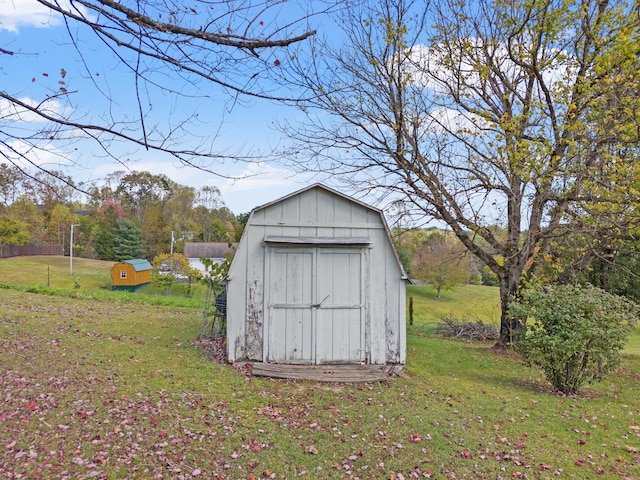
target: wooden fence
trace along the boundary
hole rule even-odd
[[[45,255],[61,256],[64,255],[64,250],[62,245],[41,245],[30,244],[21,246],[13,245],[6,245],[0,248],[0,258],[6,258],[20,256]]]

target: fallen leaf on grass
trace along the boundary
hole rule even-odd
[[[473,458],[473,456],[469,451],[465,449],[460,453],[461,457],[471,459]]]

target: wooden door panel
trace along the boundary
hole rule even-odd
[[[327,248],[297,248],[286,247],[272,249],[269,256],[268,291],[267,353],[265,357],[267,361],[283,363],[359,363],[365,359],[364,313],[365,309],[364,278],[364,255],[361,249]]]
[[[318,249],[317,258],[317,270],[318,280],[317,297],[320,303],[316,309],[316,363],[352,363],[364,360],[364,349],[363,312],[364,308],[363,293],[363,260],[361,251],[350,249]]]
[[[312,305],[313,297],[313,251],[309,249],[276,249],[270,254],[269,288],[268,361],[291,363],[312,363],[313,359]]]

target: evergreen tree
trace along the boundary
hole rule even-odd
[[[100,225],[94,239],[94,248],[97,255],[100,260],[115,261],[116,257],[114,248],[115,246],[115,237],[111,229],[104,225]]]
[[[130,220],[125,218],[120,218],[114,233],[115,241],[113,250],[115,255],[115,260],[120,261],[135,258],[140,258],[143,254],[144,250],[142,238],[142,231],[135,223]]]
[[[116,239],[115,236],[115,231],[120,219],[118,208],[114,204],[109,204],[98,213],[99,222],[97,226],[93,242],[94,249],[99,259],[109,261],[117,261],[115,250]]]

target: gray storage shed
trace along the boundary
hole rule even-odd
[[[391,239],[390,232],[381,211],[320,184],[316,184],[254,209],[251,213],[229,271],[227,285],[227,344],[229,361],[317,365],[322,364],[371,364],[401,371],[406,359],[406,306],[405,287],[408,280]]]

